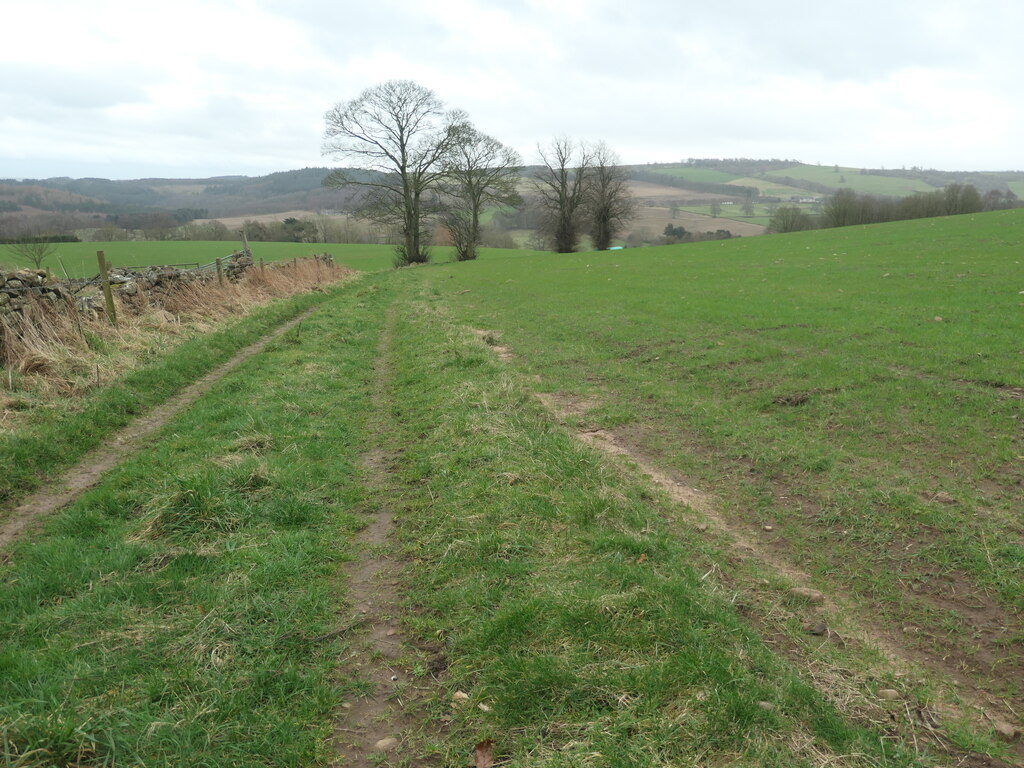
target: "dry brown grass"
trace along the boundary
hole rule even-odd
[[[75,396],[110,382],[166,348],[197,333],[204,333],[275,299],[302,293],[352,277],[352,270],[307,258],[259,269],[253,267],[242,281],[219,284],[215,278],[181,284],[165,296],[158,298],[115,296],[118,325],[113,327],[104,316],[93,317],[77,312],[69,301],[55,303],[47,299],[31,299],[21,314],[0,315],[0,430],[13,428],[31,407],[54,404],[63,398]]]

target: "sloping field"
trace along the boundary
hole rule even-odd
[[[932,192],[937,188],[919,179],[912,179],[864,173],[860,169],[829,166],[815,166],[803,164],[774,171],[768,175],[776,178],[789,177],[808,181],[838,189],[848,188],[862,194],[871,194],[896,197],[909,195],[915,192]]]
[[[663,206],[641,206],[638,210],[636,218],[630,223],[629,231],[645,229],[654,236],[660,235],[668,224],[675,226],[682,226],[689,232],[703,233],[709,231],[713,232],[719,229],[725,229],[736,235],[747,237],[764,234],[766,227],[744,219],[732,219],[707,215],[680,209],[673,219],[670,208]],[[739,209],[739,205],[731,208]],[[736,210],[737,216],[741,212]]]
[[[0,554],[0,746],[9,765],[674,766],[999,766],[1023,763],[1014,734],[1024,707],[1021,660],[1024,355],[1019,247],[1024,215],[1004,213],[620,252],[567,255],[489,250],[480,261],[375,273],[329,295],[317,311],[240,365],[71,506],[43,519]]]
[[[658,166],[651,169],[658,173],[699,182],[722,183],[729,183],[736,179],[736,174],[724,172],[716,169],[687,166],[675,167],[668,167]]]
[[[778,197],[784,199],[794,196],[800,197],[814,194],[807,191],[807,190],[770,181],[760,178],[747,177],[738,179],[729,183],[739,186],[753,187],[758,189],[760,195],[767,197]]]
[[[642,181],[630,180],[629,187],[633,194],[641,201],[647,200],[662,201],[677,201],[681,203],[697,199],[702,200],[718,198],[724,198],[724,196],[701,192]]]

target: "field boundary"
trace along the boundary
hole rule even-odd
[[[48,487],[32,494],[13,509],[0,528],[0,548],[9,545],[35,521],[49,515],[70,503],[85,491],[97,483],[103,474],[117,465],[126,457],[140,449],[144,440],[166,424],[170,419],[212,388],[225,375],[260,351],[273,341],[310,316],[318,307],[314,306],[281,325],[206,374],[178,394],[165,401],[107,439]]]

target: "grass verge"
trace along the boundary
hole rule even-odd
[[[199,336],[162,354],[156,348],[149,351],[156,359],[128,374],[112,385],[70,402],[64,401],[53,407],[35,408],[18,430],[0,433],[0,465],[6,469],[0,475],[0,510],[16,497],[36,488],[72,464],[106,437],[149,408],[162,402],[283,322],[326,300],[339,289],[329,287],[326,292],[307,293],[262,307],[216,331]]]
[[[349,683],[335,678],[336,658],[345,651],[345,638],[337,636],[338,563],[349,555],[349,535],[363,524],[356,512],[363,498],[354,469],[363,437],[380,304],[376,292],[351,285],[330,307],[270,344],[164,428],[161,440],[112,471],[102,483],[48,521],[38,536],[18,541],[0,575],[0,753],[8,766],[304,766],[328,763],[331,712]],[[265,322],[300,309],[302,302],[272,309]]]

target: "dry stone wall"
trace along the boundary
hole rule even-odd
[[[54,281],[45,270],[21,269],[11,272],[0,272],[0,318],[11,313],[22,313],[28,302],[34,298],[74,305],[78,310],[89,314],[105,312],[103,298],[98,293],[99,279],[86,280]],[[199,270],[186,270],[169,267],[155,266],[138,270],[110,269],[109,280],[114,291],[127,301],[140,301],[143,297],[157,304],[179,286],[188,282],[216,279],[217,272],[213,269]],[[232,281],[240,280],[254,264],[251,252],[247,248],[230,255],[222,264],[225,279]]]
[[[36,297],[53,302],[69,302],[72,298],[72,292],[64,285],[47,283],[47,272],[40,270],[23,269],[10,272],[0,272],[0,316],[21,311],[32,297]]]

